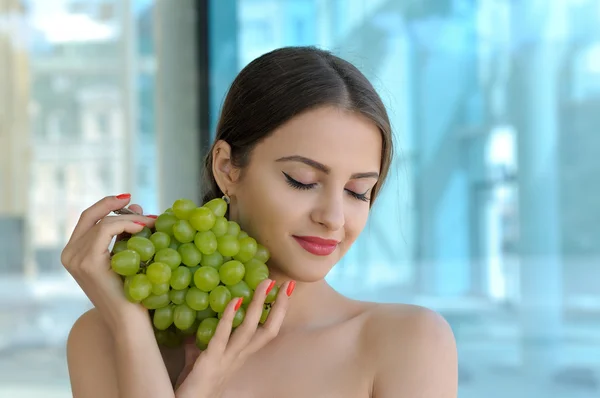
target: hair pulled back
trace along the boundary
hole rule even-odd
[[[328,51],[311,47],[286,47],[274,50],[259,57],[251,62],[241,71],[233,82],[225,99],[217,127],[215,142],[222,140],[231,145],[231,161],[233,166],[242,169],[248,165],[254,147],[279,127],[294,117],[307,111],[325,106],[333,106],[360,114],[371,120],[381,132],[383,141],[381,161],[380,178],[370,195],[372,204],[387,175],[392,158],[392,132],[387,112],[381,98],[366,77],[353,65]],[[204,167],[204,189],[203,202],[224,196],[215,180],[212,170],[213,156],[213,147],[206,156]]]

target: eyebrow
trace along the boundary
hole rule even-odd
[[[276,160],[276,162],[297,162],[305,164],[309,166],[326,174],[329,174],[331,170],[329,167],[321,163],[306,157],[297,155],[282,157]],[[352,174],[351,179],[372,178],[379,179],[379,173],[375,172],[364,172],[362,173],[358,173]]]

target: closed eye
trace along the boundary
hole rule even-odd
[[[286,173],[282,172],[286,178],[286,182],[293,188],[300,190],[308,190],[313,188],[317,185],[316,183],[306,184],[300,182],[294,179]],[[371,200],[367,196],[367,192],[360,194],[350,190],[346,189],[345,191],[352,197],[365,202],[369,202]]]
[[[305,184],[304,184],[294,179],[284,172],[282,172],[286,178],[287,183],[293,188],[301,190],[307,190],[315,187],[317,183]]]

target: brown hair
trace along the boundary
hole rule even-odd
[[[330,52],[312,47],[284,47],[265,54],[252,61],[241,71],[233,82],[226,97],[217,127],[215,142],[222,140],[231,145],[231,162],[235,167],[244,168],[249,162],[253,148],[280,126],[295,116],[312,109],[324,106],[335,106],[361,114],[370,119],[381,131],[383,144],[381,160],[380,179],[370,194],[372,204],[387,175],[393,155],[391,126],[386,109],[380,97],[366,77],[352,64],[334,55]],[[215,180],[212,170],[212,147],[205,159],[205,180],[203,202],[223,195]]]

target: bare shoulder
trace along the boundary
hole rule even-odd
[[[457,396],[458,370],[456,345],[453,332],[447,321],[437,312],[420,306],[403,304],[374,304],[369,306],[367,321],[364,327],[364,357],[368,359],[373,371],[373,380],[372,397],[379,398],[406,396],[424,398],[448,398]]]
[[[118,396],[116,381],[116,376],[114,372],[113,343],[105,323],[96,309],[91,309],[78,318],[69,334],[67,342],[67,359],[73,397],[114,397]]]

